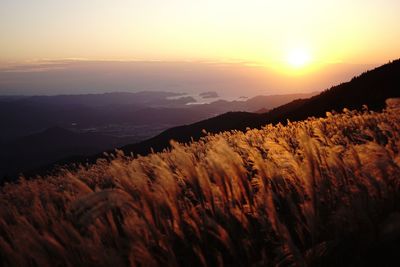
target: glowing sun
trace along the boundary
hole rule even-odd
[[[289,51],[287,55],[287,62],[291,67],[296,68],[300,68],[304,67],[309,64],[311,60],[311,56],[309,52],[305,49],[301,48],[297,48]]]

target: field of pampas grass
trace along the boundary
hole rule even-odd
[[[56,175],[29,180],[22,179],[16,184],[7,184],[0,189],[0,261],[2,266],[267,266],[400,266],[398,251],[400,244],[400,110],[395,100],[390,100],[386,109],[379,113],[370,111],[366,107],[361,111],[345,110],[341,113],[327,113],[327,118],[310,118],[306,121],[265,127],[244,132],[235,131],[206,136],[198,142],[185,145],[174,143],[172,150],[143,157],[130,158],[118,151],[107,160],[99,160],[95,165],[81,167],[75,171],[62,170]]]

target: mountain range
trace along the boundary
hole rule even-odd
[[[196,122],[229,111],[255,111],[261,109],[271,109],[297,98],[315,95],[315,93],[265,96],[258,96],[245,100],[241,99],[235,101],[217,100],[207,104],[188,104],[196,101],[193,97],[183,94],[164,92],[141,92],[137,93],[116,93],[77,95],[39,96],[0,96],[0,120],[3,126],[0,136],[0,177],[15,177],[20,173],[56,162],[71,157],[85,157],[128,144],[137,143],[156,135],[168,128],[178,125]]]
[[[353,109],[360,109],[363,105],[367,105],[370,110],[379,110],[385,107],[385,99],[393,97],[400,97],[400,60],[396,60],[387,64],[372,70],[366,72],[346,82],[326,90],[319,94],[309,98],[295,100],[264,113],[230,112],[205,120],[193,124],[172,128],[167,130],[155,137],[136,144],[128,145],[121,148],[126,154],[139,154],[143,155],[148,154],[151,150],[160,151],[168,147],[171,139],[180,142],[188,142],[191,140],[197,140],[204,135],[204,130],[209,133],[216,133],[231,130],[244,130],[247,128],[258,128],[269,123],[284,123],[288,120],[294,121],[303,120],[311,116],[320,117],[324,116],[326,112],[334,110],[340,111],[344,108]]]
[[[353,78],[349,81],[330,88],[325,90],[319,94],[306,98],[297,99],[269,110],[268,112],[229,112],[204,120],[191,124],[171,128],[153,137],[143,141],[119,147],[126,155],[146,155],[152,151],[157,152],[161,151],[170,147],[171,140],[184,143],[199,139],[207,133],[215,133],[232,130],[239,130],[243,131],[249,128],[259,128],[267,124],[285,123],[289,120],[296,121],[307,119],[309,117],[323,117],[329,111],[340,111],[344,108],[353,109],[361,109],[365,105],[371,110],[380,110],[385,107],[385,102],[386,98],[400,97],[400,60],[395,60],[382,66],[366,72]],[[91,156],[76,156],[67,158],[49,165],[26,172],[27,176],[45,173],[57,166],[62,166],[66,164],[79,163],[94,163],[97,159],[107,157],[102,153]],[[262,97],[257,97],[247,101],[247,105],[252,102],[262,102],[266,99]],[[213,107],[219,106],[218,102],[203,106]],[[276,96],[269,99],[272,103],[281,97]],[[107,152],[113,153],[113,149]]]

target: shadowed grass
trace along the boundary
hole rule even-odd
[[[322,119],[311,118],[306,121],[273,126],[268,124],[260,130],[236,131],[207,136],[199,141],[185,145],[174,143],[172,150],[144,157],[130,158],[117,151],[110,161],[99,160],[96,165],[81,168],[73,172],[64,169],[57,175],[7,185],[0,189],[0,260],[4,266],[356,266],[396,264],[395,254],[400,235],[399,191],[400,179],[400,112],[396,100],[389,100],[387,109],[378,114],[365,109],[361,112],[345,110],[340,114],[327,113],[327,117]]]

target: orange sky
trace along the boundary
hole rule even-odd
[[[273,70],[283,75],[313,77],[323,69],[338,64],[380,65],[400,56],[400,1],[396,0],[379,1],[375,0],[282,0],[278,1],[256,0],[143,0],[68,0],[1,0],[0,5],[0,64],[22,64],[52,60],[79,59],[95,61],[163,61],[237,63]]]

